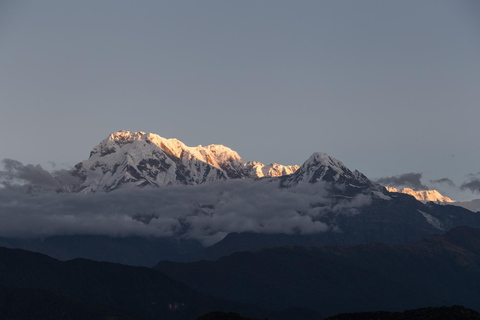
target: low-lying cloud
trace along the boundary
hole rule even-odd
[[[24,165],[18,161],[10,159],[3,159],[2,163],[4,170],[0,171],[0,181],[5,185],[10,185],[19,183],[24,182],[36,185],[53,186],[60,186],[60,182],[53,177],[49,172],[45,170],[39,165],[30,165],[32,164]]]
[[[398,188],[401,188],[405,187],[410,188],[414,190],[424,190],[429,188],[421,182],[422,173],[406,173],[398,175],[389,177],[383,177],[376,180],[376,182],[382,185],[386,186],[390,186]]]
[[[149,237],[175,237],[200,240],[207,246],[223,239],[229,232],[247,232],[266,233],[305,234],[324,232],[334,227],[322,218],[328,213],[349,214],[357,214],[359,207],[370,203],[371,197],[361,194],[352,199],[333,200],[327,196],[324,183],[310,184],[289,190],[279,189],[276,183],[267,181],[232,180],[213,184],[194,186],[172,186],[160,188],[125,190],[120,190],[109,193],[96,193],[90,194],[49,192],[32,195],[26,194],[21,187],[5,187],[0,190],[0,237],[46,237],[56,235],[88,234],[120,237],[133,235]],[[48,182],[48,175],[41,175],[41,179],[33,178],[31,170],[26,173],[20,169],[26,180]],[[18,163],[14,163],[15,171],[19,168]],[[32,171],[39,169],[33,166]]]
[[[4,170],[0,170],[0,185],[11,188],[14,187],[20,187],[26,185],[46,188],[47,189],[51,189],[60,188],[67,185],[75,184],[79,182],[78,178],[74,177],[66,170],[56,170],[52,172],[45,170],[39,165],[34,165],[30,164],[24,165],[19,161],[11,159],[3,159],[1,163]]]

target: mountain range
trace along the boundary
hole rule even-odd
[[[289,188],[303,181],[313,183],[320,180],[328,182],[340,183],[346,186],[357,188],[361,185],[375,188],[375,184],[358,171],[351,171],[338,160],[324,153],[314,153],[302,166],[294,165],[283,165],[275,163],[266,165],[256,161],[243,162],[239,154],[235,151],[222,145],[213,145],[190,147],[176,139],[167,139],[155,134],[142,132],[132,132],[123,130],[113,133],[93,148],[88,159],[77,164],[70,174],[79,178],[80,182],[69,186],[63,186],[66,190],[78,192],[93,192],[104,191],[108,192],[122,188],[157,187],[171,185],[194,185],[231,179],[251,179],[281,177],[281,188]],[[442,195],[436,190],[413,190],[409,188],[398,189],[386,185],[387,192],[410,194],[420,201],[455,204],[454,200]],[[323,166],[323,172],[311,170],[311,166],[318,167],[318,163]],[[472,205],[464,205],[460,201],[456,204],[472,210]]]
[[[350,170],[340,161],[324,153],[316,152],[300,166],[266,165],[256,162],[243,162],[238,153],[225,146],[215,145],[189,147],[176,139],[166,139],[152,133],[120,131],[110,135],[93,148],[88,159],[77,164],[68,174],[74,178],[52,193],[6,194],[0,206],[5,217],[4,230],[0,242],[4,246],[41,252],[63,260],[80,257],[126,264],[150,266],[161,260],[192,261],[199,259],[216,259],[234,252],[289,245],[315,246],[340,245],[350,246],[375,242],[398,244],[412,243],[437,233],[444,233],[457,226],[480,227],[480,217],[471,211],[458,207],[417,200],[409,195],[389,191],[356,170]],[[26,214],[36,220],[35,227],[22,230]],[[27,190],[39,190],[36,185]]]
[[[480,216],[475,212],[452,204],[435,192],[418,192],[386,188],[325,153],[315,152],[300,166],[244,162],[236,151],[221,145],[189,147],[175,139],[166,139],[152,133],[120,131],[112,134],[93,148],[88,159],[79,163],[70,171],[50,174],[38,167],[28,167],[19,178],[31,173],[37,174],[34,182],[48,180],[46,184],[34,183],[23,185],[5,184],[0,192],[0,314],[13,319],[156,319],[187,320],[228,318],[235,319],[316,320],[331,316],[335,319],[398,318],[413,314],[439,320],[438,314],[461,314],[468,318],[479,316],[475,311],[461,307],[422,309],[418,311],[401,313],[335,314],[349,312],[396,311],[458,304],[480,311]],[[14,170],[23,170],[17,163]]]

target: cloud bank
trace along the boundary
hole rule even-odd
[[[56,235],[91,234],[96,235],[107,235],[116,237],[131,236],[175,237],[200,240],[206,245],[210,245],[224,238],[228,233],[237,232],[304,234],[324,232],[334,228],[325,217],[333,213],[350,215],[358,213],[358,208],[371,202],[370,196],[361,194],[352,199],[332,200],[327,193],[328,184],[320,183],[312,184],[306,183],[295,188],[286,190],[278,189],[278,183],[267,179],[262,181],[242,180],[234,180],[196,186],[173,186],[158,188],[127,190],[119,190],[109,193],[96,193],[88,194],[55,192],[61,185],[62,172],[49,173],[39,166],[23,165],[17,161],[7,160],[3,162],[5,168],[0,174],[3,186],[0,190],[0,237],[46,237]],[[42,192],[30,192],[33,184]],[[29,182],[29,185],[22,185],[19,181]]]

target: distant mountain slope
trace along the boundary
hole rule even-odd
[[[342,312],[374,311],[378,310],[395,311],[432,306],[460,304],[480,311],[480,286],[480,230],[466,227],[457,227],[443,236],[436,235],[414,244],[406,245],[390,245],[377,243],[352,247],[332,247],[320,248],[290,247],[266,249],[255,252],[246,252],[236,253],[213,262],[203,261],[192,263],[161,262],[155,268],[205,293],[247,303],[253,301],[267,308],[282,308],[295,306],[314,309],[323,314],[332,315]]]
[[[98,235],[63,235],[43,238],[0,238],[0,246],[28,250],[45,254],[60,260],[70,260],[76,258],[83,258],[100,261],[105,261],[124,264],[124,265],[143,266],[150,267],[154,265],[160,260],[183,261],[191,261],[193,257],[197,256],[205,249],[198,240],[183,240],[174,238],[160,237],[113,237]]]
[[[425,237],[440,233],[444,233],[455,227],[462,226],[469,226],[480,228],[480,215],[460,207],[439,205],[432,203],[423,203],[406,194],[392,194],[390,199],[372,198],[360,194],[356,198],[359,202],[363,200],[368,202],[364,206],[356,207],[349,207],[347,203],[338,202],[328,206],[318,205],[317,210],[322,213],[317,216],[318,221],[324,223],[330,227],[329,231],[303,235],[299,234],[266,234],[246,232],[240,233],[231,233],[222,240],[205,249],[201,256],[202,259],[215,260],[238,251],[255,251],[263,248],[293,245],[321,247],[335,245],[341,245],[350,246],[375,242],[395,244],[406,244],[418,241]]]
[[[453,205],[460,206],[474,212],[479,212],[480,210],[480,199],[473,199],[475,200],[467,201],[458,201],[451,204]]]

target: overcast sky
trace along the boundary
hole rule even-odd
[[[112,132],[122,129],[155,133],[167,138],[177,138],[189,145],[223,144],[239,152],[244,161],[255,160],[266,163],[301,164],[315,151],[326,152],[373,179],[419,173],[423,185],[436,188],[459,200],[478,198],[480,194],[452,187],[447,178],[457,186],[472,178],[480,178],[479,126],[480,112],[480,1],[355,1],[101,1],[1,0],[0,5],[0,156],[46,167],[50,160],[62,166],[73,165],[87,158],[91,149]]]

